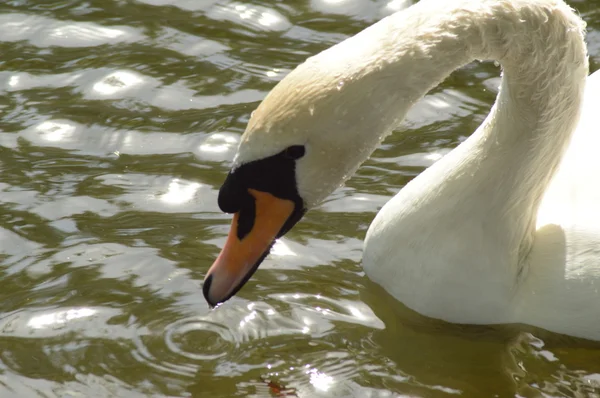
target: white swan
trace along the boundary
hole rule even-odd
[[[307,60],[282,80],[254,112],[243,136],[231,172],[220,191],[219,204],[223,211],[235,213],[228,241],[208,273],[203,287],[206,300],[213,305],[228,299],[245,283],[266,255],[272,242],[352,175],[385,136],[400,123],[409,108],[457,68],[475,59],[495,59],[503,65],[501,90],[487,119],[466,141],[406,185],[377,215],[366,236],[363,263],[366,274],[402,303],[424,315],[452,322],[475,324],[523,323],[574,336],[600,340],[600,130],[592,122],[600,108],[600,72],[587,79],[588,67],[583,21],[560,0],[423,0],[408,9],[388,17],[343,42]]]

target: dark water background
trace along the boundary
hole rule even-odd
[[[600,386],[600,345],[518,327],[480,328],[443,325],[408,312],[364,278],[360,265],[362,239],[375,213],[398,189],[462,140],[482,121],[495,97],[499,71],[492,63],[474,63],[458,71],[417,105],[405,122],[406,131],[391,136],[343,190],[339,190],[276,245],[274,252],[237,298],[211,313],[199,290],[205,273],[223,244],[230,220],[217,208],[216,195],[251,111],[277,81],[303,60],[411,2],[407,1],[353,0],[260,1],[194,0],[4,0],[0,5],[0,331],[0,397],[258,397],[281,396],[323,397],[462,396],[591,396]],[[600,1],[572,1],[588,23],[592,71],[600,63]]]

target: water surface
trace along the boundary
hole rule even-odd
[[[600,355],[599,345],[522,327],[463,327],[430,321],[408,311],[367,280],[360,267],[362,240],[375,213],[399,188],[455,146],[481,123],[494,99],[500,71],[493,63],[473,63],[458,71],[412,110],[400,132],[390,137],[349,183],[312,212],[275,246],[274,251],[239,296],[212,312],[201,295],[201,281],[228,234],[230,216],[220,213],[215,199],[250,114],[273,85],[304,59],[353,34],[412,1],[350,0],[264,1],[190,0],[30,0],[11,0],[0,5],[0,383],[1,397],[258,397],[281,396],[317,397],[470,396],[600,396]],[[600,63],[600,1],[572,1],[589,24],[588,38],[593,71]]]

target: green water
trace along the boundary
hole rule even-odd
[[[4,0],[0,6],[0,329],[0,397],[260,397],[283,396],[321,397],[468,396],[600,396],[600,351],[599,345],[521,327],[459,327],[427,320],[403,308],[366,279],[360,267],[362,239],[377,210],[408,181],[466,137],[482,121],[495,97],[500,71],[491,63],[474,63],[457,72],[422,101],[408,116],[405,133],[391,136],[350,182],[294,228],[235,299],[210,312],[201,294],[202,278],[223,244],[231,219],[220,212],[215,199],[249,115],[270,88],[298,63],[389,14],[398,1],[338,0],[229,2],[225,0],[30,0]],[[600,64],[600,1],[572,1],[587,22],[592,71]]]

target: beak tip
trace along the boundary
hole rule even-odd
[[[206,301],[211,308],[214,308],[218,303],[219,302],[214,302],[210,297],[210,289],[212,282],[213,276],[212,274],[208,274],[205,279],[204,281],[203,288],[202,287],[204,297]]]

